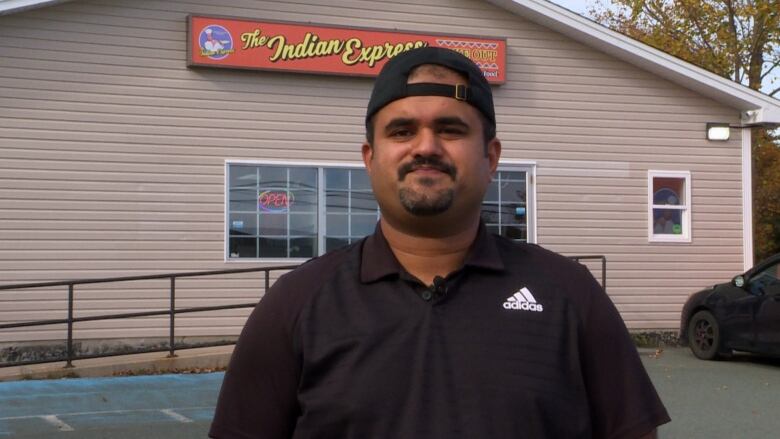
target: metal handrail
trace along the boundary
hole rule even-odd
[[[46,282],[0,285],[0,291],[62,286],[68,286],[68,303],[67,318],[32,321],[4,324],[0,324],[0,330],[4,329],[39,326],[45,326],[55,324],[67,324],[67,346],[65,358],[20,361],[0,364],[0,367],[6,367],[66,361],[66,368],[73,367],[73,360],[103,357],[129,354],[125,352],[75,356],[73,350],[73,327],[75,323],[100,320],[108,320],[165,315],[169,315],[169,357],[175,357],[175,314],[255,307],[257,302],[215,306],[207,306],[176,309],[175,302],[176,278],[196,277],[255,272],[264,272],[265,292],[270,288],[270,272],[280,270],[290,270],[295,268],[299,265],[287,265],[285,266],[259,267],[249,268],[161,274],[73,280]],[[170,304],[167,310],[112,314],[82,317],[74,317],[74,304],[75,300],[74,289],[76,285],[160,279],[170,279]],[[136,350],[130,353],[161,352],[167,349],[151,348]],[[227,345],[235,342],[217,342],[215,343],[201,343],[196,347]]]
[[[583,256],[570,256],[569,258],[574,260],[578,262],[585,259],[596,259],[601,261],[601,274],[602,279],[601,284],[602,288],[606,291],[607,288],[606,283],[606,257],[603,255],[585,255]]]
[[[258,302],[213,306],[207,306],[176,309],[175,302],[176,279],[180,278],[256,272],[264,272],[265,292],[270,288],[270,272],[280,270],[292,270],[299,265],[279,266],[191,272],[104,278],[85,279],[61,281],[0,285],[0,291],[61,286],[68,286],[68,307],[67,318],[32,321],[4,324],[0,324],[0,330],[4,329],[62,324],[67,324],[67,349],[65,358],[29,360],[0,364],[0,367],[6,367],[66,361],[66,368],[72,368],[74,360],[124,355],[128,352],[75,356],[73,350],[73,327],[75,323],[102,320],[108,320],[165,315],[169,315],[169,357],[175,357],[175,315],[179,314],[254,307]],[[74,317],[74,287],[78,285],[160,279],[170,279],[170,304],[167,310],[150,311],[79,317]],[[602,255],[569,256],[577,262],[588,259],[596,259],[601,261],[602,286],[606,291],[606,257]],[[196,347],[218,346],[234,344],[234,341],[208,343],[199,343]],[[129,353],[163,352],[165,348],[144,348],[135,350]]]

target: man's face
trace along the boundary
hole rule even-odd
[[[482,131],[482,123],[478,110],[466,103],[453,98],[436,96],[415,96],[393,101],[374,115],[374,145],[363,144],[363,156],[375,194],[385,217],[405,221],[428,217],[451,219],[462,219],[463,215],[473,214],[479,211],[484,193],[496,168],[500,151],[500,143],[495,138],[485,147]],[[435,73],[423,71],[413,76],[409,82],[431,82],[453,84],[465,82],[456,72],[440,69]]]

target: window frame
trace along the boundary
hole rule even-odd
[[[526,172],[526,243],[537,244],[536,222],[537,218],[536,193],[536,161],[512,160],[501,160],[497,167],[497,172]]]
[[[231,165],[296,167],[316,168],[318,172],[317,180],[318,186],[318,194],[322,195],[326,192],[325,183],[325,170],[334,168],[343,169],[365,169],[364,162],[297,161],[285,160],[259,160],[237,159],[230,158],[224,161],[223,204],[223,262],[228,263],[254,263],[258,262],[276,264],[303,263],[312,258],[229,258],[230,240],[230,192],[229,169]],[[526,203],[527,215],[526,243],[537,243],[536,224],[536,162],[520,160],[502,160],[499,164],[497,170],[507,172],[526,172]],[[320,233],[320,228],[326,224],[326,211],[321,204],[327,201],[318,195],[317,203],[317,237],[318,251],[326,248],[325,233]]]
[[[691,175],[690,171],[678,171],[648,170],[647,184],[648,186],[648,214],[647,218],[648,228],[648,242],[655,243],[690,243],[692,240],[692,210],[691,187]],[[658,205],[654,204],[654,178],[675,178],[684,180],[684,195],[685,203],[678,206],[670,205]],[[654,231],[654,209],[668,209],[681,211],[682,234],[678,235],[671,234],[656,234]]]
[[[317,239],[318,251],[325,248],[325,235],[320,232],[320,226],[324,227],[326,211],[322,207],[323,200],[320,196],[324,190],[325,178],[324,169],[329,168],[352,169],[362,169],[365,165],[361,162],[336,162],[313,161],[267,160],[226,159],[224,164],[223,201],[223,262],[228,263],[256,263],[260,262],[274,264],[278,263],[285,264],[304,263],[312,258],[229,258],[230,234],[230,207],[229,166],[234,165],[267,166],[316,168],[318,170],[317,177],[318,190],[317,205]]]

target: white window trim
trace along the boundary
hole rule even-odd
[[[648,229],[648,242],[689,243],[692,241],[692,210],[691,187],[691,175],[690,171],[671,171],[649,170],[647,182],[648,186],[648,208],[647,213]],[[666,178],[681,178],[685,180],[685,206],[653,205],[653,181],[655,177]],[[675,209],[683,211],[682,217],[682,227],[683,231],[682,235],[654,234],[653,208]]]
[[[527,172],[527,178],[526,183],[527,187],[526,200],[526,209],[531,211],[527,221],[527,234],[526,243],[537,244],[537,237],[536,226],[537,222],[536,187],[536,173],[537,165],[536,161],[522,160],[508,160],[500,159],[497,169],[498,171],[517,172]]]
[[[239,263],[256,263],[261,262],[265,264],[302,264],[312,258],[229,258],[229,239],[227,239],[229,235],[229,192],[228,169],[230,164],[266,165],[292,167],[339,168],[364,168],[363,162],[340,162],[318,161],[262,160],[232,159],[226,159],[224,166],[223,199],[223,221],[224,225],[223,232],[223,262],[230,264]],[[318,184],[323,184],[323,173],[318,173]],[[322,221],[322,209],[318,209],[318,222]],[[322,245],[321,244],[318,237],[318,245]]]

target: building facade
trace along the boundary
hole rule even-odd
[[[446,35],[468,35],[506,40],[506,81],[494,87],[499,137],[504,145],[500,170],[485,200],[485,219],[492,231],[569,255],[606,255],[608,263],[608,292],[631,330],[676,330],[683,301],[695,290],[727,279],[751,264],[749,129],[732,128],[729,141],[710,141],[705,138],[705,125],[715,122],[741,127],[751,122],[778,122],[780,109],[772,100],[622,37],[545,1],[424,0],[413,4],[378,0],[223,1],[218,3],[188,0],[30,2],[16,7],[6,0],[0,20],[0,107],[5,117],[0,118],[0,284],[220,269],[300,262],[371,233],[379,214],[360,159],[365,109],[373,80],[364,77],[188,66],[188,16],[194,15]],[[165,281],[86,287],[77,292],[76,316],[163,309],[168,303]],[[264,290],[258,278],[247,275],[183,282],[177,295],[180,306],[228,304],[260,298]],[[0,322],[64,318],[66,291],[61,288],[0,292]],[[140,318],[115,322],[87,322],[77,326],[76,338],[165,337],[167,319]],[[225,311],[179,318],[179,336],[235,336],[243,325],[247,311]],[[63,326],[0,332],[0,342],[63,339]]]

